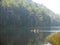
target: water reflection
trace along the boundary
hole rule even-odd
[[[12,28],[8,29],[10,28],[5,28],[0,31],[0,36],[1,36],[0,40],[3,40],[5,45],[6,44],[8,43],[8,45],[10,44],[13,45],[20,45],[18,44],[27,45],[25,44],[30,45],[45,45],[43,44],[47,45],[46,44],[45,38],[52,33],[56,32],[60,32],[60,30],[56,29],[58,30],[45,30],[33,29],[21,28],[17,28],[13,27],[15,28],[10,29]],[[7,31],[2,31],[5,30]]]

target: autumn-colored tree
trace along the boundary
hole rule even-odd
[[[57,33],[53,33],[48,36],[47,35],[46,41],[52,44],[53,45],[60,45],[60,32],[55,32]]]

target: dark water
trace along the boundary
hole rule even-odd
[[[27,39],[31,39],[31,38],[35,40],[35,37],[39,37],[39,33],[41,34],[42,33],[42,37],[40,35],[41,38],[40,41],[37,40],[37,41],[39,44],[36,44],[36,45],[44,45],[45,44],[45,40],[44,40],[50,33],[54,33],[54,32],[60,32],[60,26],[51,26],[51,29],[48,30],[39,30],[37,29],[37,32],[34,31],[34,32],[32,32],[32,34],[30,34],[29,32],[27,32],[27,30],[22,28],[22,29],[13,27],[13,28],[9,28],[7,29],[7,28],[3,28],[3,30],[0,31],[0,35],[1,37],[0,38],[3,39],[5,42],[4,43],[6,43],[7,45],[11,44],[13,40],[14,44],[11,45],[19,45],[19,44],[23,44],[24,45],[23,43],[26,42]],[[23,39],[22,43],[20,43],[20,40]],[[37,36],[34,36],[35,34],[37,34]],[[26,37],[27,34],[28,38]],[[10,41],[11,43],[7,42]],[[7,44],[7,43],[9,43],[9,44]],[[33,29],[36,30],[36,29]],[[19,44],[16,43],[19,43]],[[23,30],[21,31],[21,30]],[[22,33],[22,32],[24,32]],[[24,37],[22,38],[22,37]],[[34,33],[34,34],[33,34]],[[32,36],[31,35],[32,35]],[[21,38],[21,39],[20,38]],[[26,44],[25,44],[26,45]],[[29,45],[29,44],[28,45]]]

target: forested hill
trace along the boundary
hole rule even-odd
[[[30,1],[32,3],[30,3],[29,4],[29,0],[28,1],[26,0],[8,0],[10,1],[6,0],[1,0],[0,3],[1,1],[0,8],[0,25],[8,26],[9,25],[21,26],[22,28],[22,26],[27,27],[25,26],[30,27],[38,27],[36,26],[40,27],[38,26],[44,26],[55,25],[59,25],[60,23],[59,18],[60,20],[60,17],[59,16],[55,14],[51,11],[42,5],[40,5],[36,3]],[[14,3],[13,4],[13,2],[14,2]]]

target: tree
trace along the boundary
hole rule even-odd
[[[55,32],[57,33],[53,33],[48,36],[47,35],[46,41],[52,44],[53,45],[60,45],[60,32]]]

